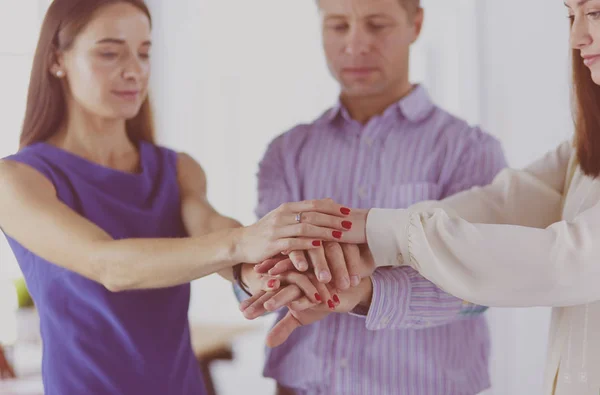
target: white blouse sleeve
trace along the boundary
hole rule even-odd
[[[600,263],[600,242],[594,242],[594,236],[600,240],[600,204],[582,213],[570,222],[560,221],[565,183],[573,165],[571,143],[566,143],[523,171],[507,170],[501,173],[491,185],[461,193],[441,202],[426,202],[404,210],[371,210],[367,222],[367,240],[378,266],[409,265],[448,293],[477,304],[491,306],[555,306],[581,304],[600,299]]]

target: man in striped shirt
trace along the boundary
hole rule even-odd
[[[417,0],[319,0],[323,23],[324,48],[330,70],[341,86],[340,102],[311,124],[297,126],[271,143],[260,165],[258,213],[261,217],[284,202],[330,197],[350,208],[404,208],[422,200],[440,199],[476,185],[487,185],[506,164],[501,147],[497,140],[435,106],[424,88],[409,82],[409,47],[418,38],[424,15]],[[361,315],[334,313],[315,323],[296,329],[284,344],[268,351],[264,374],[277,380],[280,394],[311,395],[392,395],[474,395],[489,387],[488,365],[489,335],[482,308],[464,302],[444,292],[408,267],[379,269],[371,275],[372,287],[371,304]],[[280,320],[287,311],[279,311]]]

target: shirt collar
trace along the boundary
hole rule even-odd
[[[408,95],[404,97],[397,102],[393,104],[384,111],[384,115],[389,113],[390,109],[394,107],[398,109],[403,116],[410,121],[416,123],[420,122],[427,118],[431,111],[435,106],[430,97],[426,89],[421,84],[416,84]],[[346,121],[351,121],[350,115],[339,99],[335,105],[325,115],[325,120],[328,122],[332,122],[340,116]]]

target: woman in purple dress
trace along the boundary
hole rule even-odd
[[[344,239],[342,222],[349,210],[330,202],[303,202],[284,205],[249,227],[241,227],[237,221],[219,215],[207,202],[205,176],[201,167],[189,156],[155,145],[147,88],[150,75],[151,19],[143,0],[54,0],[44,20],[33,65],[20,151],[0,162],[0,225],[14,251],[40,315],[43,344],[43,378],[46,394],[165,395],[203,394],[204,388],[191,345],[187,318],[190,293],[189,281],[217,272],[231,280],[240,262],[257,263],[285,251],[319,248],[321,241]]]

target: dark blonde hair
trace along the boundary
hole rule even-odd
[[[420,0],[400,0],[401,5],[406,9],[409,14],[409,16],[414,17],[419,9],[421,5],[420,4]]]
[[[400,4],[406,9],[411,17],[415,15],[419,9],[420,7],[420,0],[399,0]],[[320,0],[316,0],[318,6]]]
[[[56,52],[68,50],[72,45],[76,37],[93,17],[96,11],[105,6],[118,3],[127,3],[136,7],[146,14],[151,22],[151,16],[149,10],[143,0],[53,0],[44,18],[33,62],[28,92],[25,116],[20,138],[21,149],[36,142],[45,141],[58,131],[66,116],[66,101],[61,82],[51,74],[50,70],[56,59]],[[143,103],[138,114],[133,118],[127,121],[127,132],[130,140],[135,143],[143,140],[154,143],[154,132],[153,117],[148,96]]]

